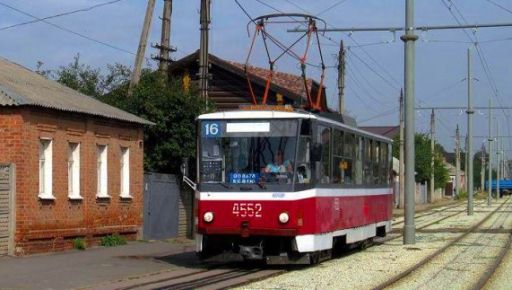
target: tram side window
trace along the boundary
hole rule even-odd
[[[356,137],[354,145],[355,145],[355,164],[354,168],[355,184],[360,185],[364,184],[363,183],[363,158],[364,146],[363,139],[360,137]]]
[[[388,144],[381,142],[380,151],[380,180],[379,184],[387,185],[389,181],[389,173],[388,164],[389,166],[388,157]]]
[[[366,138],[364,138],[364,146],[363,167],[363,172],[364,184],[373,184],[373,180],[372,155],[372,148],[373,140],[370,140]]]
[[[340,184],[344,183],[344,176],[343,163],[344,161],[343,154],[344,132],[339,130],[333,130],[332,136],[333,138],[333,152],[332,156],[333,162],[332,160],[333,168],[332,183],[336,184]]]
[[[353,162],[354,154],[354,141],[355,139],[353,134],[347,133],[342,131],[335,130],[333,133],[333,183],[342,184],[353,184],[354,182],[353,178],[354,166]]]
[[[323,126],[319,126],[317,133],[317,142],[321,144],[321,157],[320,166],[315,166],[316,171],[315,172],[319,183],[326,184],[330,182],[330,145],[331,135],[330,128]]]
[[[299,140],[297,160],[297,183],[311,183],[311,165],[310,161],[311,143],[310,130],[311,130],[309,121],[303,120],[301,126],[301,131]]]
[[[372,184],[380,184],[380,144],[381,142],[373,140],[372,149],[373,176],[373,180]]]
[[[388,170],[387,168],[388,176],[388,184],[391,184],[392,182],[392,178],[393,164],[392,149],[392,145],[390,144],[388,144],[388,154],[387,158]]]

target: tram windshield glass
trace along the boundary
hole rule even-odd
[[[291,184],[293,180],[295,157],[298,129],[298,120],[206,120],[201,122],[200,167],[200,179],[202,184],[219,184],[231,187],[235,185],[249,185],[253,184],[262,187],[266,184]]]

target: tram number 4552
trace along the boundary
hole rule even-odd
[[[262,216],[262,205],[259,203],[234,203],[233,206],[232,212],[234,216],[239,217],[252,217],[261,218]]]

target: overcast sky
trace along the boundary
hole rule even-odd
[[[125,0],[88,11],[49,20],[56,25],[118,48],[112,48],[41,22],[6,29],[2,28],[34,19],[4,6],[8,5],[38,17],[44,17],[111,1],[107,0],[0,0],[0,56],[34,69],[38,60],[44,62],[44,69],[53,69],[69,63],[78,52],[83,62],[97,68],[117,62],[132,66],[139,38],[147,1],[143,0]],[[487,106],[490,96],[495,105],[511,106],[512,27],[470,30],[419,32],[416,50],[416,105],[431,106],[467,106],[467,48],[473,47],[474,101],[475,106]],[[327,91],[330,108],[337,108],[336,59],[339,41],[343,39],[348,48],[346,102],[347,111],[357,119],[360,125],[396,125],[398,121],[398,95],[403,82],[403,44],[399,38],[401,33],[380,32],[376,33],[357,32],[353,33],[328,33],[320,38],[326,65],[331,67],[327,73]],[[322,18],[332,27],[404,26],[404,0],[258,0],[239,0],[252,17],[276,12],[273,8],[286,12],[308,12]],[[512,0],[416,0],[416,25],[458,24],[456,18],[462,23],[512,23]],[[232,0],[213,0],[210,52],[224,59],[244,62],[250,42],[246,28],[249,19]],[[177,60],[199,48],[199,0],[174,0],[171,41],[179,50],[172,56]],[[466,134],[466,115],[461,111],[437,111],[437,139],[449,151],[453,151],[455,127],[459,123],[462,135]],[[163,0],[157,0],[150,38],[151,43],[159,42]],[[474,119],[475,136],[488,134],[487,110],[476,112]],[[417,111],[416,118],[417,131],[424,132],[428,130],[431,111]],[[494,113],[501,126],[501,135],[512,136],[510,118],[506,118],[502,110]],[[285,32],[288,26],[274,26],[269,28],[281,40],[288,43],[300,35]],[[297,63],[289,57],[277,63],[277,70],[300,74]],[[258,48],[251,59],[254,64],[264,67],[268,63],[264,51]],[[319,70],[309,66],[308,75],[318,78]],[[474,149],[479,149],[484,138],[474,138]],[[505,150],[511,150],[511,138],[504,141]],[[318,65],[318,55],[311,54],[311,62]],[[149,47],[147,57],[157,52]],[[477,52],[471,41],[479,41]],[[483,62],[488,68],[486,73]]]

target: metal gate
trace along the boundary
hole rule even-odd
[[[174,237],[178,236],[178,228],[179,212],[178,208],[179,200],[179,186],[175,175],[154,173],[148,173],[144,175],[144,212],[143,235],[144,239],[162,239]]]
[[[10,216],[12,216],[12,212],[10,209],[11,205],[11,198],[13,190],[12,181],[12,170],[10,165],[0,164],[0,256],[9,254],[9,247],[11,235],[10,234],[10,222],[11,224]]]

